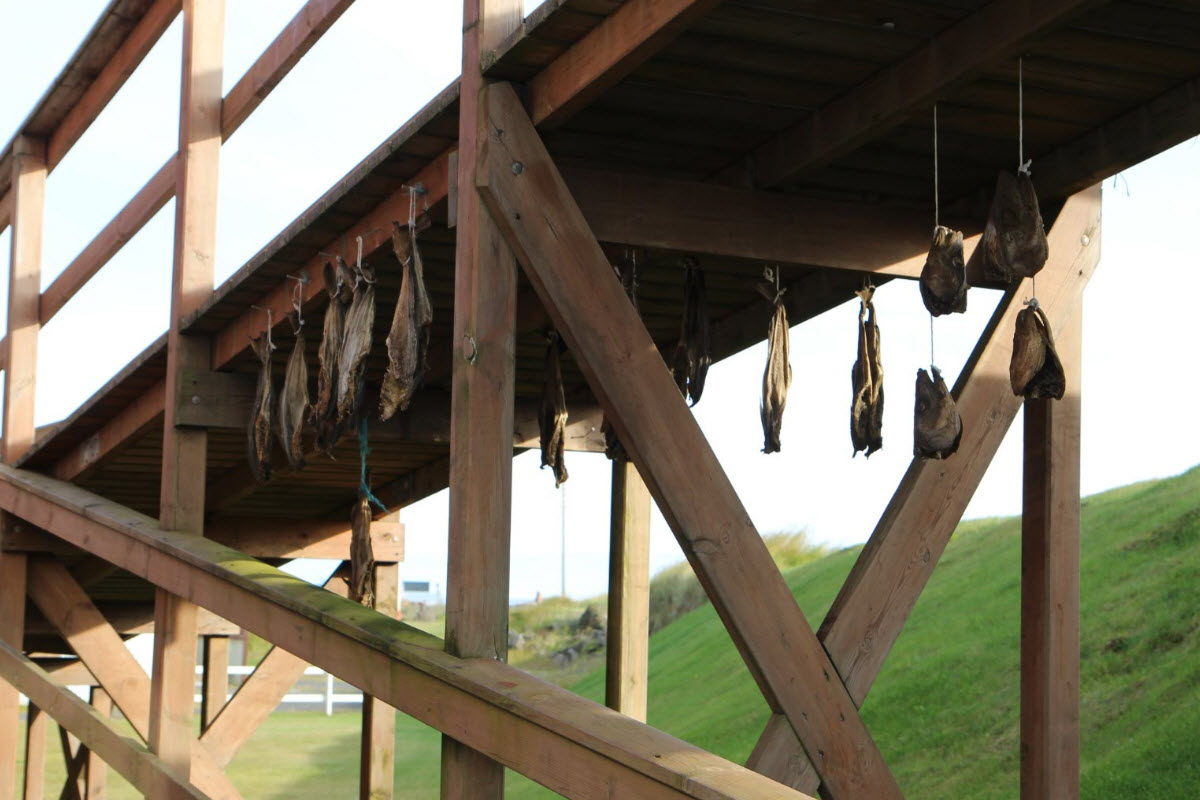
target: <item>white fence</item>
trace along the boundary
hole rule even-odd
[[[311,684],[302,688],[323,689],[322,691],[294,691],[288,694],[282,699],[281,704],[316,705],[323,705],[327,717],[333,714],[334,704],[361,705],[363,694],[337,679],[332,675],[316,667],[309,666],[303,673],[304,677],[297,684],[297,689],[303,684]],[[253,666],[231,666],[227,669],[231,676],[244,678],[254,672]],[[304,678],[322,677],[321,681],[305,681]],[[198,680],[202,674],[202,667],[198,665],[196,669]],[[197,704],[201,703],[201,696],[198,691],[194,697]],[[344,691],[348,688],[354,691]],[[228,696],[232,697],[232,690]]]

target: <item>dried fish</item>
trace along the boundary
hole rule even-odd
[[[933,378],[923,369],[918,370],[916,382],[916,397],[914,427],[914,455],[921,458],[944,459],[956,452],[962,435],[962,422],[954,401],[938,369],[932,366]]]
[[[393,247],[402,270],[402,283],[390,331],[387,338],[388,367],[380,391],[380,414],[382,421],[391,418],[397,409],[406,410],[424,375],[433,311],[424,283],[423,266],[417,245],[415,232],[412,227],[403,227],[393,222]]]
[[[342,344],[338,359],[337,421],[339,426],[346,426],[357,417],[362,402],[367,358],[371,348],[375,311],[375,280],[373,271],[364,263],[357,269],[352,302],[347,312],[343,331]]]
[[[855,456],[860,451],[864,451],[867,458],[882,447],[882,426],[884,398],[880,342],[880,336],[873,299],[874,287],[867,287],[857,293],[860,298],[860,309],[858,321],[858,355],[852,369],[852,382],[851,435]]]
[[[789,357],[790,345],[790,332],[787,319],[786,307],[782,299],[785,289],[779,289],[779,273],[778,268],[766,272],[767,278],[775,283],[759,284],[759,291],[775,306],[768,328],[768,355],[763,377],[760,413],[764,436],[763,453],[779,452],[781,448],[780,436],[783,414],[792,376]]]
[[[340,257],[338,268],[326,262],[323,273],[324,284],[329,297],[324,319],[322,339],[318,354],[319,370],[316,402],[312,405],[311,422],[317,433],[316,445],[319,450],[328,454],[336,442],[335,429],[336,425],[338,358],[341,347],[344,323],[352,292],[352,279],[348,284],[345,279],[352,274]]]
[[[556,488],[568,479],[564,461],[565,425],[568,417],[560,361],[560,352],[563,348],[559,334],[552,330],[547,333],[548,344],[545,359],[545,379],[539,411],[539,425],[542,467],[551,466],[554,472]]]
[[[962,232],[952,230],[943,226],[937,226],[934,231],[933,238],[927,259],[920,276],[920,293],[925,306],[933,316],[965,312],[967,308],[967,295],[968,285],[966,279]]]
[[[258,336],[251,339],[251,349],[260,364],[255,398],[248,430],[248,457],[252,473],[256,481],[260,483],[270,480],[271,475],[273,386],[271,372],[271,354],[274,349],[270,336],[270,323],[268,320],[268,329]]]
[[[704,272],[695,258],[687,257],[683,262],[686,269],[684,308],[680,339],[675,352],[672,367],[675,380],[685,398],[689,398],[692,406],[699,402],[702,394],[708,369],[711,363],[710,323]]]
[[[282,391],[279,398],[279,434],[282,447],[293,470],[301,469],[306,465],[302,439],[303,427],[309,407],[308,372],[305,354],[305,338],[303,334],[303,322],[294,311],[290,316],[295,335],[295,342],[287,364]]]
[[[1042,269],[1048,257],[1048,245],[1035,189],[1028,173],[1023,171],[1014,176],[1006,172],[999,173],[995,194],[981,242],[984,272],[989,279],[1005,283],[1032,276]]]
[[[1056,351],[1048,319],[1035,299],[1017,314],[1012,357],[1010,364],[1010,381],[1014,394],[1032,399],[1045,398],[1061,399],[1065,390],[1065,372]]]
[[[375,603],[375,589],[374,562],[370,532],[372,517],[368,496],[364,488],[360,487],[359,494],[351,513],[351,576],[349,584],[349,593],[352,600],[368,607],[373,607]]]

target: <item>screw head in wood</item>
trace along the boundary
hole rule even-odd
[[[518,161],[513,161],[511,167],[513,175],[520,175],[523,171],[523,164]]]
[[[199,395],[193,395],[190,402],[194,405],[198,405],[201,403],[201,399]]]

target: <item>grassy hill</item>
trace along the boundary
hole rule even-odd
[[[1200,785],[1200,494],[1199,467],[1179,477],[1131,486],[1086,499],[1083,506],[1082,589],[1082,701],[1083,793],[1085,798],[1139,797],[1192,798]],[[1015,798],[1018,794],[1019,519],[973,521],[960,526],[863,708],[865,718],[907,796],[914,798]],[[769,713],[711,606],[705,604],[664,627],[651,638],[649,723],[740,763],[747,757]],[[231,776],[248,798],[351,797],[357,788],[358,715],[298,712],[273,714],[231,765]],[[397,797],[415,800],[437,797],[439,738],[435,732],[401,716],[397,733]],[[785,569],[785,576],[805,613],[816,628],[857,555],[856,547]],[[555,796],[515,774],[510,776],[508,796],[516,799]],[[574,683],[575,690],[598,701],[603,695],[603,670],[594,670]],[[110,797],[120,800],[124,795],[110,777]]]

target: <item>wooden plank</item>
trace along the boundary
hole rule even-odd
[[[273,647],[241,685],[233,696],[217,713],[211,724],[207,726],[200,739],[218,765],[226,767],[245,743],[272,712],[301,676],[308,665],[301,659],[278,647]]]
[[[133,73],[179,14],[181,0],[158,0],[149,7],[63,118],[47,140],[47,163],[51,170],[61,162],[64,156],[96,119]]]
[[[1080,731],[1079,727],[1080,643],[1080,435],[1082,307],[1068,311],[1069,319],[1055,342],[1067,376],[1066,392],[1061,400],[1032,400],[1025,403],[1025,453],[1022,525],[1021,618],[1021,800],[1078,800],[1080,793]]]
[[[514,409],[517,282],[515,258],[475,192],[460,190],[475,185],[478,156],[488,118],[481,108],[481,57],[519,28],[522,18],[522,0],[464,0],[459,115],[454,307],[449,485],[450,489],[445,635],[447,652],[456,657],[506,660],[507,644]],[[442,738],[441,800],[501,800],[505,794],[502,764],[448,736]]]
[[[45,759],[47,746],[48,716],[36,704],[29,702],[27,709],[26,742],[22,800],[43,800],[45,792]]]
[[[0,194],[0,234],[11,225],[13,203],[13,193],[11,188]]]
[[[345,560],[349,558],[350,528],[347,520],[324,520],[308,518],[279,518],[219,516],[210,520],[204,533],[207,537],[246,554],[259,558],[277,558],[281,559],[310,558]],[[371,525],[371,541],[376,560],[380,562],[400,562],[404,560],[404,527],[401,523],[379,519]]]
[[[1064,23],[1095,0],[994,0],[899,61],[873,74],[870,78],[755,149],[749,157],[754,184],[763,187],[779,186],[800,173],[823,165],[894,128],[916,110],[929,107],[942,96],[1000,62],[1017,54],[1025,43]],[[727,182],[737,182],[744,170],[740,163],[721,175]]]
[[[83,800],[104,800],[107,796],[107,782],[108,766],[100,756],[89,747],[86,768],[86,791]],[[111,699],[103,689],[98,687],[93,687],[90,693],[91,704],[98,714],[105,719],[110,719],[113,705]]]
[[[309,0],[287,25],[224,98],[221,127],[223,139],[228,140],[237,129],[353,2],[353,0]]]
[[[24,554],[0,552],[0,641],[11,645],[19,650],[23,647],[24,629],[26,606],[25,594],[28,558]],[[14,796],[17,777],[16,763],[19,744],[18,734],[20,714],[19,693],[12,684],[0,680],[0,798],[10,798]],[[0,525],[10,524],[11,517],[0,515]]]
[[[51,283],[41,295],[39,303],[39,316],[42,325],[49,322],[73,296],[139,232],[166,204],[175,195],[176,159],[172,156],[105,227],[67,266]]]
[[[535,76],[527,85],[529,113],[534,123],[546,129],[560,125],[572,115],[632,72],[676,38],[691,22],[717,5],[722,0],[628,0]]]
[[[158,381],[126,407],[115,415],[98,430],[56,463],[51,473],[61,480],[78,481],[92,472],[100,462],[123,446],[145,434],[163,419],[166,399],[166,382]]]
[[[56,682],[35,664],[6,642],[0,642],[0,674],[15,685],[53,719],[65,728],[75,733],[85,745],[147,796],[169,800],[183,799],[204,800],[207,795],[178,778],[148,750],[116,729],[111,721],[103,717],[92,707]]]
[[[900,791],[823,649],[814,635],[646,331],[514,93],[506,84],[486,89],[488,126],[477,186],[625,446],[769,703],[781,706],[819,767],[824,786],[834,796],[900,797]]]
[[[482,659],[458,659],[444,652],[441,640],[380,615],[206,539],[187,533],[160,530],[156,521],[78,487],[37,473],[0,466],[0,507],[77,545],[87,543],[92,552],[174,594],[182,595],[328,671],[364,691],[573,800],[610,800],[614,797],[779,800],[805,797],[750,771],[499,662]]]
[[[651,497],[634,464],[617,458],[612,465],[612,486],[611,529],[606,658],[606,706],[640,721],[646,721],[648,682],[649,631],[650,527]]]
[[[180,379],[181,386],[176,398],[176,406],[174,411],[175,425],[188,427],[245,429],[249,422],[257,386],[257,377],[250,374],[218,372],[201,369],[197,370],[185,370]]]
[[[202,669],[201,710],[200,715],[202,732],[207,731],[227,701],[229,685],[229,636],[202,636]]]
[[[395,731],[396,710],[384,701],[365,694],[363,698],[360,755],[360,781],[359,800],[390,800],[393,796],[396,729]],[[375,610],[395,620],[400,609],[399,600],[399,569],[397,564],[376,563],[375,572]]]
[[[78,658],[37,658],[33,659],[36,664],[59,683],[68,686],[85,686],[94,687],[98,685],[94,677]]]
[[[1033,295],[1027,282],[1006,294],[963,370],[954,391],[964,430],[958,453],[947,461],[913,460],[817,633],[856,704],[862,703],[983,476],[1022,404],[1009,387],[1008,370],[1019,298]],[[1055,335],[1060,336],[1100,258],[1100,189],[1098,185],[1069,199],[1049,232],[1050,260],[1040,274],[1038,297],[1055,327]],[[803,791],[814,791],[817,781],[799,751],[793,733],[784,725],[770,724],[755,749],[763,758],[747,765]],[[787,755],[765,759],[769,753]]]
[[[60,743],[66,772],[63,789],[58,800],[82,800],[86,789],[84,782],[84,771],[86,763],[87,748],[83,746],[79,739],[64,727],[60,725],[59,730]]]
[[[6,463],[13,463],[30,448],[34,440],[34,410],[39,320],[37,307],[40,284],[46,169],[44,141],[21,136],[15,140],[12,182],[13,203],[8,296],[6,371],[4,385],[2,438],[0,454]]]

